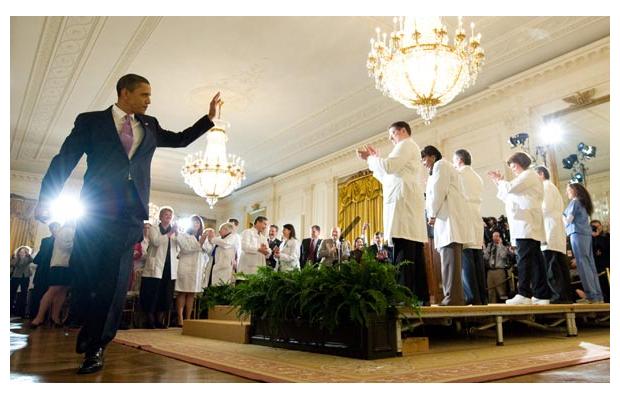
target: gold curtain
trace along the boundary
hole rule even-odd
[[[362,225],[368,221],[369,227],[366,233],[366,240],[368,244],[376,231],[383,231],[383,223],[382,214],[383,210],[382,199],[382,186],[380,182],[374,178],[368,169],[354,175],[345,182],[338,185],[338,224],[344,231],[354,220],[359,215],[360,221],[345,237],[353,246],[355,238],[361,235]]]
[[[36,201],[23,198],[11,194],[10,203],[10,254],[12,255],[15,249],[20,246],[25,245],[33,248],[37,230],[37,223],[34,217],[34,209],[36,206]]]

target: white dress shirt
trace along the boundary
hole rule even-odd
[[[133,133],[133,138],[134,138],[132,146],[128,155],[128,158],[131,159],[135,153],[142,140],[144,136],[144,129],[139,121],[135,118],[135,114],[129,114],[131,121],[131,125]],[[122,126],[124,123],[124,118],[127,114],[115,104],[114,104],[112,108],[112,114],[117,131],[120,136]]]

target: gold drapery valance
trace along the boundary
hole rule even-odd
[[[15,249],[20,246],[25,245],[33,248],[37,230],[37,223],[34,217],[34,212],[37,202],[23,197],[11,194],[10,203],[10,254],[12,255]]]
[[[360,216],[360,222],[344,237],[353,245],[356,237],[360,236],[363,223],[368,222],[369,227],[365,238],[368,244],[375,232],[383,230],[383,222],[382,218],[383,206],[382,186],[380,182],[374,178],[369,170],[365,170],[351,176],[345,182],[338,184],[338,225],[344,230],[353,222],[356,217]]]

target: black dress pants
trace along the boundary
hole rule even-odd
[[[542,253],[540,249],[540,241],[529,239],[516,239],[516,243],[518,280],[518,294],[530,298],[533,296],[539,299],[551,299],[551,291],[547,283],[546,270],[546,264]]]
[[[392,238],[394,246],[394,264],[397,265],[401,262],[408,261],[412,263],[403,265],[400,270],[399,280],[401,284],[409,288],[420,302],[425,303],[429,303],[429,293],[426,275],[424,249],[424,244],[420,242],[399,238]]]
[[[10,278],[10,300],[11,310],[14,315],[24,318],[25,316],[29,282],[28,276],[23,278]],[[19,293],[17,292],[18,288],[20,289]]]
[[[554,303],[572,303],[572,300],[570,292],[570,268],[567,256],[563,253],[551,250],[545,250],[543,253],[546,263],[548,283],[552,293],[551,300]]]
[[[487,298],[486,275],[483,258],[483,251],[479,249],[468,248],[463,250],[462,265],[462,277],[465,300],[465,304],[484,305],[488,304]]]
[[[132,182],[128,181],[119,201],[123,206],[118,208],[123,211],[112,217],[107,217],[103,212],[84,218],[78,223],[70,263],[76,273],[74,284],[76,322],[81,326],[77,339],[76,350],[79,353],[96,351],[99,347],[104,348],[115,336],[121,321],[122,312],[126,298],[129,278],[133,268],[133,245],[143,239],[143,220],[145,213]]]

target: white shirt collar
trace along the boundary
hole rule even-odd
[[[112,111],[115,117],[115,119],[121,120],[126,116],[124,115],[129,115],[132,122],[136,121],[135,120],[135,114],[128,114],[124,111],[116,104],[115,103],[112,107]]]

